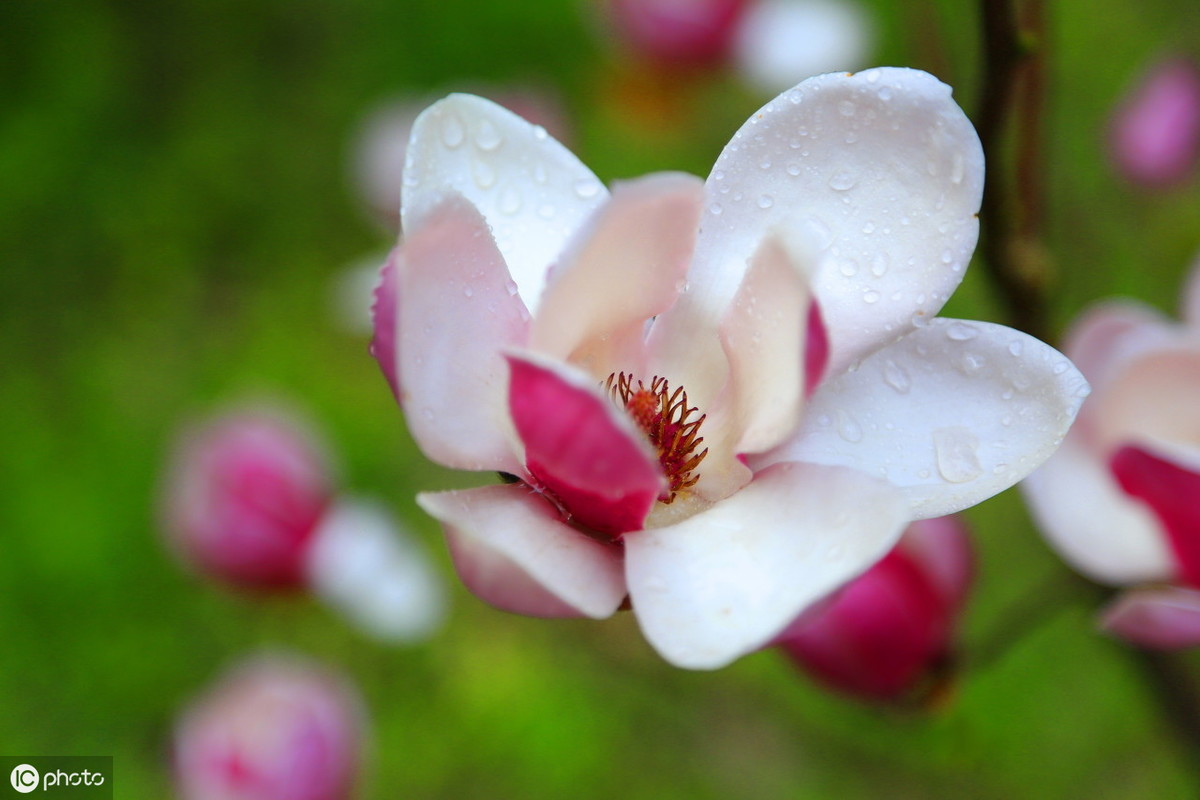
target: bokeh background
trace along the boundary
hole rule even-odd
[[[931,709],[879,710],[820,691],[775,653],[759,653],[715,674],[689,673],[667,667],[643,642],[629,614],[604,623],[529,620],[492,611],[453,582],[450,623],[432,642],[411,648],[377,645],[311,599],[233,595],[182,570],[162,545],[157,503],[163,464],[181,422],[244,398],[283,397],[315,418],[339,456],[343,486],[382,499],[436,555],[442,573],[453,576],[436,526],[412,502],[417,490],[468,485],[472,478],[432,468],[417,452],[361,335],[338,326],[329,293],[346,265],[386,252],[390,235],[364,211],[350,178],[353,140],[369,111],[385,100],[522,84],[557,93],[570,115],[576,152],[605,182],[661,168],[705,174],[726,139],[768,97],[719,72],[669,83],[669,115],[638,107],[639,71],[605,35],[593,4],[579,0],[124,0],[3,0],[0,17],[0,753],[114,755],[118,798],[170,796],[169,738],[176,711],[237,658],[269,646],[306,653],[347,673],[365,695],[373,737],[361,791],[368,798],[1165,797],[1196,796],[1200,781],[1123,649],[1093,632],[1091,600],[1054,581],[1061,572],[1011,491],[969,512],[980,552],[980,576],[962,635],[967,662],[953,687]],[[1195,178],[1155,193],[1123,183],[1106,161],[1105,130],[1113,105],[1154,58],[1172,51],[1200,55],[1200,21],[1192,4],[1167,0],[1062,0],[1046,3],[1045,240],[1056,331],[1092,299],[1125,292],[1174,314],[1179,281],[1200,247],[1200,192]],[[957,0],[864,0],[877,32],[873,63],[924,67],[953,85],[960,105],[978,119],[981,69],[977,8]],[[1004,322],[982,269],[974,268],[946,313]]]

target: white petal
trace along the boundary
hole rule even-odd
[[[1145,505],[1126,496],[1115,483],[1106,464],[1075,435],[1071,435],[1051,458],[1019,484],[1036,522],[1048,541],[1070,565],[1095,580],[1112,585],[1125,585],[1172,578],[1176,569],[1164,533],[1151,510]]]
[[[872,36],[869,21],[861,8],[850,0],[761,0],[750,5],[739,27],[733,51],[740,71],[749,82],[771,93],[779,92],[810,76],[840,70],[856,70],[862,65],[871,45]]]
[[[923,71],[882,67],[853,75],[831,74],[809,79],[766,105],[741,128],[719,158],[707,182],[708,202],[690,279],[689,303],[698,304],[716,316],[737,288],[748,257],[766,229],[779,225],[804,230],[824,247],[831,260],[814,279],[814,290],[830,333],[832,373],[909,329],[915,319],[933,318],[960,281],[976,242],[983,181],[983,154],[976,132],[951,97],[951,89]]]
[[[358,500],[341,500],[324,516],[315,533],[308,558],[308,572],[313,591],[338,608],[366,632],[385,641],[410,642],[427,638],[440,626],[445,616],[447,602],[441,580],[434,571],[426,553],[401,530],[393,518],[376,504]]]
[[[865,359],[857,368],[822,383],[808,408],[800,435],[770,455],[767,460],[800,460],[853,467],[900,487],[911,503],[913,519],[942,516],[973,505],[1011,486],[1041,464],[1059,445],[1087,392],[1087,383],[1068,360],[1048,345],[1017,331],[999,325],[939,318]]]
[[[626,595],[620,550],[594,541],[561,522],[551,504],[522,485],[496,485],[475,489],[418,495],[418,505],[443,523],[454,563],[464,583],[474,594],[500,609],[533,616],[551,617],[582,616],[601,618],[612,615]]]
[[[513,294],[505,266],[477,210],[461,197],[452,196],[436,208],[423,228],[406,239],[397,266],[397,356],[401,402],[410,432],[429,459],[459,469],[516,471],[515,440],[507,405],[508,368],[499,351],[502,347],[523,344],[528,336],[529,315],[518,296]]]
[[[806,464],[780,464],[763,471],[739,493],[676,525],[626,535],[626,574],[634,609],[646,638],[669,662],[685,668],[716,669],[767,643],[808,606],[867,569],[895,543],[908,517],[904,501],[892,487],[851,470]]]
[[[1089,308],[1073,324],[1064,338],[1063,351],[1087,378],[1095,391],[1100,391],[1123,366],[1136,357],[1151,350],[1168,345],[1180,337],[1174,325],[1159,313],[1147,306],[1131,301],[1116,300],[1102,303]]]
[[[405,236],[412,236],[448,190],[455,190],[473,203],[485,217],[529,311],[536,310],[548,270],[578,227],[608,196],[602,184],[578,159],[540,127],[485,99],[456,93],[429,107],[415,122],[408,150],[402,193],[402,225]]]
[[[1090,411],[1096,446],[1110,452],[1125,443],[1138,442],[1148,444],[1181,457],[1195,469],[1200,466],[1196,455],[1200,450],[1200,344],[1181,342],[1180,346],[1160,349],[1145,355],[1130,364],[1114,378],[1103,394],[1098,394]]]
[[[612,363],[623,349],[640,360],[646,321],[670,308],[680,290],[694,246],[704,186],[698,177],[677,173],[661,173],[617,184],[609,201],[582,228],[548,282],[541,307],[531,329],[531,347],[549,355],[570,360],[602,380],[614,371],[632,371],[642,366],[636,363]]]

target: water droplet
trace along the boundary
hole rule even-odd
[[[446,147],[452,149],[459,147],[463,142],[465,138],[465,133],[462,122],[458,115],[451,112],[447,114],[442,123],[441,128],[441,140]]]
[[[424,419],[430,422],[434,421],[435,417],[434,410],[430,407],[424,407],[422,410],[422,415]]]
[[[547,203],[540,206],[537,212],[539,217],[546,220],[553,218],[556,212],[555,206]]]
[[[463,295],[467,298],[471,298],[473,295],[473,291],[472,286],[468,285],[463,288]]]
[[[864,234],[869,235],[874,232],[876,227],[874,223],[868,222],[863,226],[862,231]]]
[[[955,321],[946,326],[946,337],[954,341],[967,341],[976,338],[979,333],[978,329],[967,323],[960,321]]]
[[[793,104],[800,104],[803,100],[803,93],[797,89],[792,89],[787,95],[789,101]]]
[[[582,199],[589,199],[594,197],[600,192],[600,186],[598,182],[591,178],[583,178],[575,182],[574,190],[577,196]]]
[[[953,256],[953,252],[948,248],[942,251],[941,257],[941,261],[946,264],[950,264],[954,260]]]
[[[880,77],[878,70],[870,70],[863,74],[864,76],[869,83],[877,83]]]
[[[760,209],[770,209],[774,204],[774,200],[772,196],[767,194],[763,194],[758,199],[757,204]]]
[[[725,176],[724,170],[718,169],[712,173],[712,177],[714,181],[720,181],[724,180]]]
[[[889,266],[889,256],[884,252],[879,252],[873,259],[871,269],[872,274],[877,277],[881,277],[887,273]]]
[[[549,135],[546,129],[540,125],[533,125],[533,134],[535,139],[540,141],[548,139]]]
[[[965,163],[962,154],[956,153],[953,158],[950,177],[952,183],[956,185],[961,184],[965,176]]]
[[[1022,343],[1018,341],[1013,341],[1008,346],[1008,351],[1012,356],[1017,357],[1021,355],[1023,351]]]
[[[505,284],[506,293],[510,296],[515,296],[518,291],[518,287],[516,283],[512,280],[508,279]]]
[[[839,103],[839,112],[844,116],[854,116],[857,110],[855,104],[849,100],[844,100]]]
[[[856,183],[856,177],[850,172],[846,170],[840,170],[832,175],[829,181],[829,186],[836,191],[846,191],[854,187]]]
[[[839,409],[836,414],[837,418],[837,431],[840,437],[849,443],[857,443],[863,441],[863,431],[859,423],[849,413]]]
[[[1068,370],[1070,365],[1066,362],[1060,362],[1054,366],[1052,370],[1054,375],[1062,375]]]
[[[480,121],[475,133],[474,142],[479,149],[486,151],[492,151],[498,148],[502,144],[503,139],[499,132],[490,120],[484,119]]]
[[[856,132],[851,131],[846,135],[844,140],[846,144],[853,144],[857,142],[859,137]]]
[[[496,183],[496,173],[493,167],[484,161],[480,160],[475,160],[472,166],[472,172],[475,183],[481,189],[489,189]]]
[[[723,208],[720,203],[713,202],[709,207],[709,213],[713,215],[719,215],[723,212]]]
[[[979,438],[967,428],[959,426],[935,429],[932,437],[938,471],[944,480],[951,483],[963,483],[977,478],[983,470],[978,457]]]
[[[901,394],[907,394],[911,388],[911,379],[904,367],[889,359],[886,362],[883,368],[883,378],[886,384],[896,391]]]
[[[547,174],[543,164],[538,164],[534,166],[533,175],[534,181],[539,184],[545,184],[547,181]]]
[[[845,277],[851,277],[857,274],[859,270],[858,262],[851,258],[840,260],[839,266],[839,270]]]
[[[522,197],[520,192],[516,189],[512,187],[508,187],[501,192],[499,200],[499,208],[500,212],[506,215],[513,215],[520,211],[522,204]]]
[[[765,158],[759,164],[760,169],[767,170],[772,166],[772,162],[769,159]]]
[[[885,86],[879,88],[877,94],[880,99],[885,102],[889,101],[893,95],[892,88]]]
[[[864,302],[868,304],[873,304],[879,301],[881,297],[880,293],[875,290],[867,290],[862,295]]]
[[[801,169],[800,165],[796,162],[791,162],[786,165],[786,170],[788,174],[794,177],[799,175],[801,173]]]
[[[976,373],[984,366],[985,361],[981,356],[966,352],[958,362],[959,371],[966,375],[971,375]]]

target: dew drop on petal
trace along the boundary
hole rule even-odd
[[[857,181],[855,176],[847,170],[841,170],[833,174],[829,180],[829,186],[836,191],[846,191],[854,187]]]
[[[869,304],[873,304],[879,301],[882,295],[877,291],[872,289],[873,290],[868,290],[863,293],[862,297],[865,303]]]
[[[556,210],[552,204],[547,203],[540,206],[537,212],[539,217],[549,220],[555,216]]]
[[[462,121],[457,114],[452,112],[447,114],[442,122],[441,129],[441,139],[443,144],[448,148],[453,149],[459,147],[463,142],[465,138],[465,133]]]
[[[597,181],[589,177],[578,180],[575,184],[574,189],[577,196],[582,199],[589,199],[594,197],[600,192],[600,187]]]
[[[978,458],[979,439],[970,429],[960,426],[935,429],[932,434],[938,472],[945,481],[952,483],[962,483],[973,480],[982,474],[983,469]]]
[[[962,154],[956,153],[953,158],[950,177],[952,183],[956,185],[961,184],[965,176],[965,163]]]
[[[715,215],[719,215],[722,213],[723,209],[720,203],[713,202],[709,207],[710,214]]]
[[[516,188],[508,187],[501,192],[499,200],[499,209],[502,214],[509,215],[513,215],[520,211],[522,204],[522,198],[521,194]]]
[[[768,194],[763,194],[758,199],[757,203],[760,209],[770,209],[774,204],[774,200],[772,196]]]
[[[889,266],[889,256],[884,252],[878,252],[872,261],[871,272],[876,277],[881,277],[887,273]]]
[[[854,116],[857,110],[855,104],[849,100],[844,100],[839,103],[839,112],[844,116]]]
[[[549,135],[546,129],[540,125],[533,125],[533,134],[535,139],[540,141],[549,138]]]
[[[861,425],[849,413],[839,409],[837,412],[837,431],[840,437],[846,441],[852,443],[857,443],[863,441],[863,431]]]
[[[979,332],[977,328],[967,323],[960,321],[955,321],[947,326],[946,331],[946,337],[954,341],[967,341],[976,338]]]
[[[859,270],[859,266],[857,261],[851,258],[840,260],[839,265],[839,270],[841,274],[847,277],[852,277],[857,274]]]
[[[901,394],[907,394],[911,388],[911,379],[904,367],[889,359],[886,362],[883,368],[883,378],[886,384],[896,391]]]
[[[484,161],[480,160],[476,160],[473,165],[472,171],[474,180],[478,187],[485,190],[490,188],[496,183],[496,173],[493,167]]]
[[[801,169],[800,165],[796,162],[789,162],[786,167],[786,172],[793,177],[797,176],[801,173]]]
[[[1018,341],[1013,341],[1008,346],[1008,352],[1015,357],[1019,357],[1023,351],[1022,343]]]
[[[505,284],[505,290],[509,296],[515,296],[518,291],[518,287],[516,283],[512,280],[508,279]]]
[[[480,121],[476,130],[474,140],[475,145],[480,149],[486,151],[492,151],[497,149],[502,144],[503,139],[499,132],[490,120],[484,119]]]

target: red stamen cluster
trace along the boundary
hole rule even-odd
[[[664,503],[671,503],[679,492],[692,486],[700,479],[692,473],[708,453],[708,447],[696,454],[696,449],[704,440],[696,434],[707,415],[688,420],[699,409],[688,406],[686,392],[680,387],[671,392],[667,379],[655,376],[648,387],[639,379],[635,385],[633,376],[623,372],[611,374],[606,381],[605,388],[647,435],[651,443],[658,451],[660,464],[668,480],[668,488],[658,499]]]

